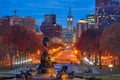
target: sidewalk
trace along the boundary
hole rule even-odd
[[[72,73],[70,72],[74,71],[74,73],[82,73],[78,66],[75,64],[69,64],[68,67],[67,73]]]
[[[35,70],[35,67],[31,66],[33,67],[24,66],[22,67],[20,67],[16,69],[10,70],[6,72],[7,71],[3,72],[0,72],[0,79],[1,80],[1,78],[14,78],[12,79],[7,79],[8,80],[16,80],[16,74],[20,75],[21,73],[21,69],[25,74],[26,72],[26,71],[30,69],[30,68],[34,70]],[[29,73],[33,74],[31,75],[34,75],[38,72],[34,71]],[[6,79],[5,79],[5,80],[6,80]]]

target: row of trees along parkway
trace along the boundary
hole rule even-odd
[[[116,25],[112,25],[108,27],[107,26],[104,30],[96,29],[89,29],[81,34],[81,36],[78,40],[76,44],[77,49],[80,50],[82,55],[85,55],[82,53],[86,52],[88,56],[89,55],[95,55],[95,66],[98,61],[101,69],[102,67],[102,62],[101,57],[104,56],[104,55],[106,52],[113,56],[113,57],[117,57],[111,62],[115,62],[111,64],[114,64],[112,65],[119,67],[120,69],[120,24],[114,24]]]
[[[10,63],[10,68],[12,68],[14,63],[12,62],[15,62],[16,59],[20,61],[21,65],[24,57],[24,59],[27,59],[28,55],[35,53],[36,51],[40,49],[41,45],[41,41],[42,39],[32,31],[27,29],[23,26],[18,25],[8,26],[8,25],[6,26],[0,25],[0,65],[3,65],[8,63],[9,65]]]

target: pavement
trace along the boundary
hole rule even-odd
[[[100,74],[100,72],[95,68],[91,66],[82,65],[78,64],[73,64],[75,63],[71,64],[59,64],[54,67],[58,69],[59,67],[60,69],[62,65],[67,65],[68,67],[68,72],[67,70],[68,73],[72,71],[74,71],[76,73],[85,73],[86,69],[87,71],[89,67],[92,71],[92,73],[96,74]],[[0,72],[0,75],[4,75],[13,74],[20,74],[20,71],[23,70],[23,71],[31,69],[30,68],[30,67],[23,67],[13,70],[8,71],[10,72]],[[32,80],[51,80],[51,78],[52,77],[48,77],[47,75],[47,77],[40,75],[37,74],[37,71],[33,71],[35,72],[31,72],[32,76]],[[72,79],[68,79],[70,78],[66,79],[67,80],[86,80],[84,79],[76,78]],[[120,76],[120,74],[111,74],[112,77],[115,77]],[[35,69],[35,67],[31,67],[32,69],[36,70]],[[8,79],[11,80],[16,80],[16,78],[12,79]],[[103,76],[106,77],[111,77],[109,75],[107,76]],[[54,80],[54,76],[53,79],[52,80]]]
[[[86,79],[74,78],[72,79],[75,80],[86,80]]]
[[[77,64],[69,64],[68,67],[67,73],[72,73],[70,72],[74,71],[74,73],[82,73],[78,66],[75,65]]]

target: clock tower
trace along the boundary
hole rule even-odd
[[[71,31],[73,31],[73,18],[71,10],[71,7],[69,7],[69,10],[67,18],[67,29]]]

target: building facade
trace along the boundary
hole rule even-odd
[[[49,38],[53,38],[56,37],[61,38],[62,34],[62,27],[60,25],[56,24],[56,16],[53,14],[45,14],[44,19],[44,20],[41,25],[40,28],[40,29],[44,35],[45,36]]]
[[[62,33],[62,39],[64,44],[73,44],[73,35],[72,31],[68,30],[66,30],[66,31]]]
[[[113,24],[120,23],[120,19],[119,21],[120,15],[119,17],[120,13],[120,4],[118,0],[96,0],[96,4],[95,17],[95,26],[97,26],[97,28],[103,28],[109,26]]]
[[[9,26],[10,24],[10,17],[3,17],[5,18],[0,18],[0,26]]]
[[[22,25],[31,30],[35,32],[36,30],[36,28],[35,21],[36,23],[35,19],[29,16],[25,16],[27,17],[22,18]]]
[[[49,23],[56,24],[56,15],[54,14],[45,14],[44,17],[44,23]]]
[[[74,42],[74,34],[75,32],[73,26],[73,18],[72,14],[71,7],[69,7],[67,18],[67,28],[63,29],[62,32],[62,39],[65,44],[73,44]]]
[[[86,20],[81,19],[81,20],[78,21],[76,29],[76,41],[77,41],[79,37],[80,39],[82,32],[83,32],[87,30],[88,28],[88,24]]]
[[[87,15],[87,21],[89,30],[90,29],[95,29],[96,28],[95,23],[95,15],[91,14],[89,15]]]
[[[98,27],[101,28],[107,27],[113,24],[115,24],[120,23],[120,6],[115,5],[111,6],[112,5],[108,6],[105,6],[99,9],[98,14]]]
[[[24,17],[24,18],[16,16],[6,16],[8,17],[4,17],[0,18],[0,23],[6,25],[20,25],[25,27],[26,28],[31,30],[35,32],[35,19],[30,17]]]
[[[96,0],[95,2],[96,10],[97,10],[103,6],[111,4],[111,1],[113,0]]]
[[[99,25],[98,27],[98,12],[100,8],[106,5],[110,4],[111,0],[95,0],[95,25],[98,29]]]
[[[119,5],[119,1],[117,0],[95,0],[95,6],[96,10],[97,10],[104,6],[109,5]]]

